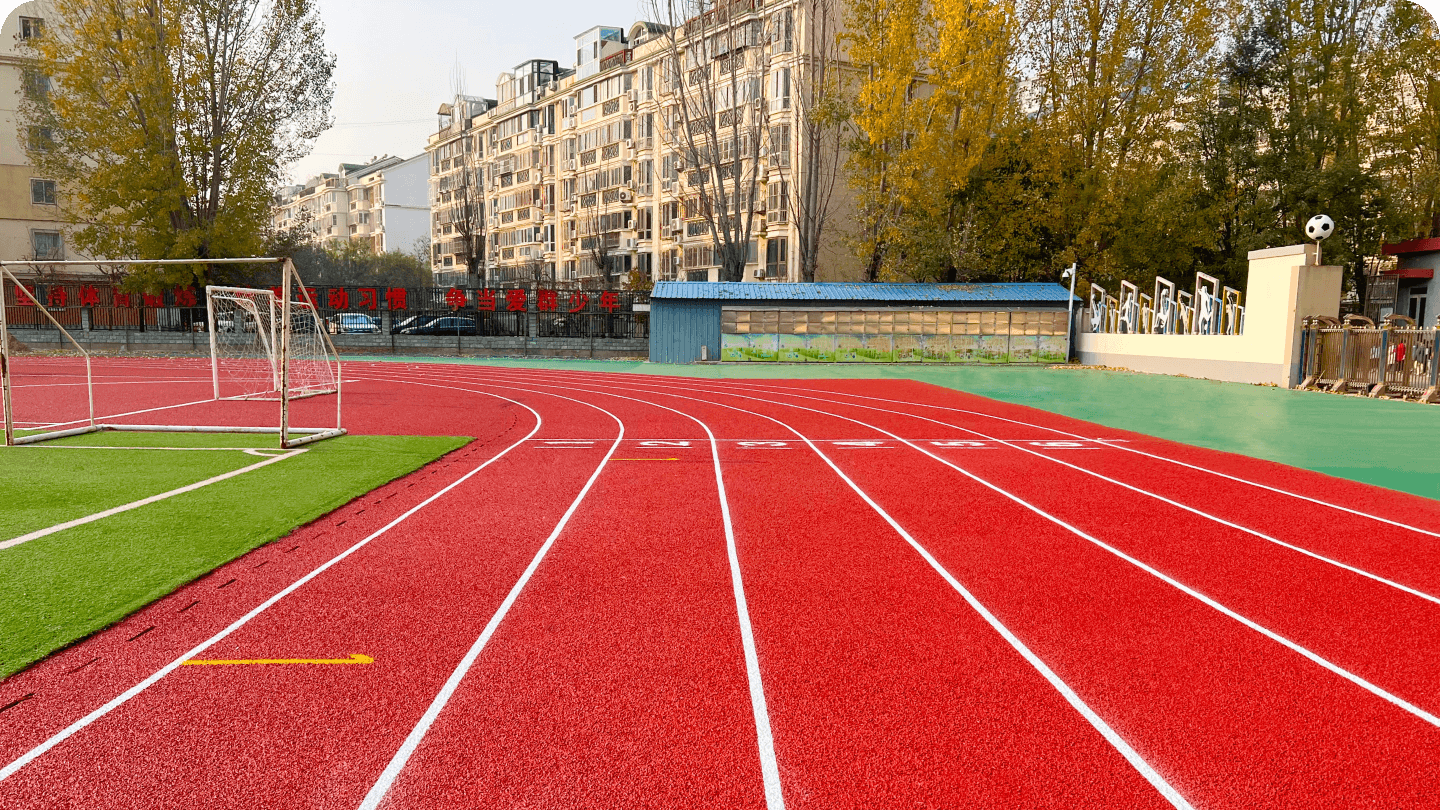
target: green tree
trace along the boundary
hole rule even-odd
[[[72,240],[84,253],[106,257],[205,259],[253,255],[262,248],[274,189],[285,166],[308,153],[314,138],[329,125],[334,57],[323,50],[323,29],[314,0],[52,0],[44,36],[30,40],[29,72],[39,78],[21,100],[20,117],[28,132],[44,132],[45,138],[28,138],[27,151],[38,170],[59,180],[63,213],[76,225]],[[222,266],[199,264],[136,269],[131,284],[150,288],[223,280]]]

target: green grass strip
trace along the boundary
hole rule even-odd
[[[0,551],[0,677],[8,676],[54,651],[107,626],[195,578],[469,442],[461,437],[346,436],[309,445],[303,454],[206,487]],[[264,460],[239,451],[92,450],[0,447],[0,526],[0,540],[150,496]],[[226,434],[152,434],[116,432],[84,435],[58,441],[76,445],[103,444],[110,446],[267,447],[273,437]]]

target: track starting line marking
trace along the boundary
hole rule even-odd
[[[341,659],[259,659],[237,660],[213,660],[193,659],[182,662],[182,666],[214,666],[237,665],[337,665],[366,664],[374,663],[374,658],[361,654],[351,654],[349,658]]]
[[[950,440],[912,440],[943,449],[990,449],[1008,446],[1021,445],[1043,449],[1104,449],[1106,440]],[[815,440],[815,444],[831,446],[842,449],[893,449],[905,446],[901,443],[883,440]],[[745,449],[791,449],[805,447],[804,443],[791,440],[732,440],[724,440]],[[597,440],[541,440],[538,446],[542,449],[591,449],[602,442]],[[634,443],[640,447],[652,448],[671,447],[693,447],[693,443],[688,440],[642,440]]]

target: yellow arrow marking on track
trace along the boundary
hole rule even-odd
[[[181,665],[203,665],[207,666],[228,665],[262,665],[285,664],[334,665],[357,664],[370,664],[374,662],[374,658],[361,654],[352,654],[348,659],[264,659],[242,660],[204,660],[196,659],[184,661]]]

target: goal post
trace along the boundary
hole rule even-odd
[[[45,440],[41,437],[59,439],[58,435],[42,433],[21,437],[15,436],[15,425],[12,395],[13,368],[4,292],[7,283],[13,283],[16,293],[17,303],[24,298],[54,326],[70,346],[84,358],[86,373],[87,403],[88,408],[87,425],[58,432],[64,435],[76,435],[100,430],[95,421],[95,412],[91,355],[53,316],[31,291],[10,271],[5,262],[0,262],[0,407],[3,411],[4,445],[9,446]]]
[[[3,384],[4,437],[6,445],[26,444],[97,430],[266,433],[278,434],[280,448],[289,448],[345,434],[341,401],[341,366],[337,351],[309,290],[304,286],[292,261],[287,258],[245,258],[210,260],[27,261],[0,261],[0,379]],[[210,375],[211,401],[254,399],[279,402],[279,424],[223,426],[195,425],[130,425],[97,423],[90,354],[14,274],[10,267],[33,265],[88,265],[229,264],[279,264],[281,279],[278,296],[273,289],[206,286],[205,323],[211,362]],[[13,283],[17,298],[23,296],[63,337],[63,346],[85,357],[88,425],[16,436],[11,388],[14,371],[2,290]],[[291,400],[332,394],[336,397],[335,427],[297,427],[291,424]],[[69,426],[87,420],[71,420],[51,427]]]

